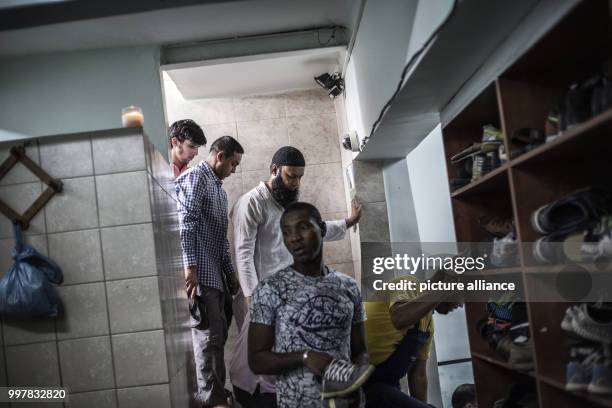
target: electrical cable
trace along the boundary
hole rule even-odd
[[[446,17],[442,22],[430,36],[419,50],[413,54],[408,62],[405,66],[400,77],[400,80],[395,91],[391,97],[383,107],[377,119],[372,126],[370,134],[363,139],[362,144],[362,148],[367,143],[380,123],[385,113],[398,96],[402,88],[406,75],[417,59],[425,50],[436,37],[437,35],[453,16],[460,0],[454,0],[452,8]]]

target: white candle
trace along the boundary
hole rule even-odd
[[[122,117],[122,127],[143,127],[144,118],[143,114],[140,108],[133,106],[131,106],[123,110]]]

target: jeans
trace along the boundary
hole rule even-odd
[[[394,408],[429,408],[432,407],[402,392],[399,386],[391,385],[387,383],[374,381],[369,381],[363,386],[366,396],[366,408],[375,408],[379,407]]]
[[[397,344],[395,349],[391,355],[384,361],[376,366],[377,367],[364,386],[364,391],[366,395],[366,408],[384,407],[395,408],[428,408],[430,406],[402,392],[399,383],[400,379],[407,375],[418,354],[426,342],[429,336],[428,332],[421,331],[414,327],[409,329],[401,341]]]
[[[233,389],[236,400],[238,401],[243,408],[277,408],[276,399],[276,393],[260,393],[259,385],[255,390],[254,394],[251,394],[246,391],[234,386]]]
[[[197,377],[197,389],[195,397],[197,401],[205,407],[223,404],[227,403],[225,391],[225,375],[224,348],[228,333],[228,325],[225,308],[227,294],[216,289],[205,287],[198,287],[198,294],[190,308],[191,315],[192,335]]]

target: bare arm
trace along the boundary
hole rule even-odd
[[[392,305],[390,309],[390,315],[393,326],[398,330],[404,329],[412,326],[429,313],[438,305],[440,295],[432,293],[430,294],[426,294],[417,301],[398,302]]]
[[[351,359],[354,363],[361,364],[365,364],[369,362],[369,357],[367,351],[366,341],[365,336],[365,327],[363,322],[361,323],[357,323],[352,325],[351,334]]]
[[[321,376],[325,368],[331,362],[332,357],[324,353],[312,351],[308,351],[308,358],[303,360],[304,351],[300,352],[282,353],[273,352],[272,350],[274,343],[274,326],[270,326],[258,323],[250,323],[248,337],[248,361],[250,367],[254,374],[278,375],[303,365],[307,367],[314,373]]]
[[[389,310],[392,323],[396,329],[401,330],[412,326],[438,306],[438,304],[455,296],[454,292],[448,291],[441,293],[432,291],[421,295],[416,299],[405,301],[400,301],[393,304]],[[443,271],[439,271],[430,279],[433,281],[440,281],[446,279],[446,275]]]
[[[427,394],[428,382],[426,370],[426,366],[427,360],[417,359],[412,366],[408,374],[408,381],[410,393],[411,396],[425,403],[427,402]]]

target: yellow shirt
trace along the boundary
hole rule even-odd
[[[394,303],[401,302],[412,301],[418,296],[415,292],[407,290],[405,291],[392,291],[389,302],[377,301],[379,302],[364,302],[367,318],[365,322],[365,328],[367,340],[368,352],[371,361],[374,365],[378,365],[387,359],[395,349],[396,345],[401,341],[408,330],[414,327],[414,326],[399,330],[393,326],[389,310]],[[427,360],[430,353],[434,330],[434,326],[431,312],[425,316],[417,323],[419,331],[429,331],[429,337],[417,357],[418,360]],[[418,279],[411,275],[396,279],[393,281],[405,280],[418,281]]]

